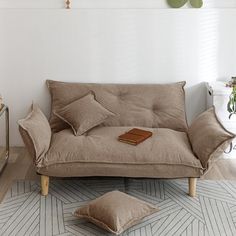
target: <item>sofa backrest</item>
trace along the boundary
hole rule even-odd
[[[102,84],[80,83],[71,83],[54,81],[48,80],[47,83],[51,96],[51,111],[50,124],[53,132],[57,132],[68,127],[68,125],[56,116],[55,116],[53,112],[84,96],[92,90],[95,94],[96,100],[106,108],[116,114],[116,116],[106,120],[104,124],[106,126],[131,126],[164,128],[168,128],[180,131],[186,131],[187,127],[185,108],[185,95],[184,88],[185,82],[181,82],[169,84]]]

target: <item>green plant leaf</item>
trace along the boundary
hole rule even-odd
[[[231,101],[229,101],[227,105],[227,110],[229,113],[233,112],[232,108],[231,107]]]
[[[232,89],[232,91],[229,97],[229,100],[227,104],[227,111],[230,113],[229,118],[229,119],[233,116],[231,115],[236,115],[236,87],[235,85]]]
[[[175,8],[179,8],[183,6],[187,3],[188,0],[167,0],[168,4],[172,7]]]
[[[192,7],[197,8],[201,8],[203,4],[203,1],[201,0],[190,0],[190,3]]]

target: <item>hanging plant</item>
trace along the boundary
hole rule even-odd
[[[231,115],[235,115],[236,113],[236,88],[235,84],[232,88],[232,91],[229,97],[229,100],[227,105],[227,109],[229,113],[229,119],[233,116]]]
[[[179,8],[185,5],[188,1],[188,0],[167,0],[168,4],[172,7],[175,8]],[[189,1],[192,7],[197,8],[201,8],[203,4],[203,0],[189,0]]]

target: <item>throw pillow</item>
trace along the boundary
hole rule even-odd
[[[90,202],[89,204],[82,207],[75,211],[75,215],[79,218],[84,218],[100,227],[113,233],[117,235],[121,233],[125,230],[141,221],[145,217],[153,213],[158,211],[158,208],[155,206],[119,191],[113,191],[107,193],[100,197]]]
[[[90,93],[83,97],[67,105],[61,109],[54,111],[54,114],[64,121],[70,125],[75,135],[81,135],[88,131],[89,130],[101,124],[108,118],[115,115],[115,114],[111,112],[105,108],[99,103],[95,100],[94,94]]]

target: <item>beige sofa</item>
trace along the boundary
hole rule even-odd
[[[223,128],[217,119],[213,108],[203,113],[188,127],[186,120],[184,82],[169,84],[101,84],[69,83],[54,81],[46,81],[51,95],[51,115],[49,123],[38,108],[33,107],[27,117],[19,121],[19,129],[25,144],[34,160],[37,173],[41,175],[42,195],[48,195],[49,177],[110,176],[164,178],[189,178],[189,196],[195,196],[196,190],[196,181],[208,168],[209,159],[216,159],[230,143],[234,135]],[[91,92],[95,93],[96,101],[115,115],[107,118],[103,123],[91,129],[82,135],[75,136],[70,126],[56,115],[56,111]],[[116,137],[134,127],[140,127],[153,132],[153,136],[141,144],[134,146],[117,141]]]

